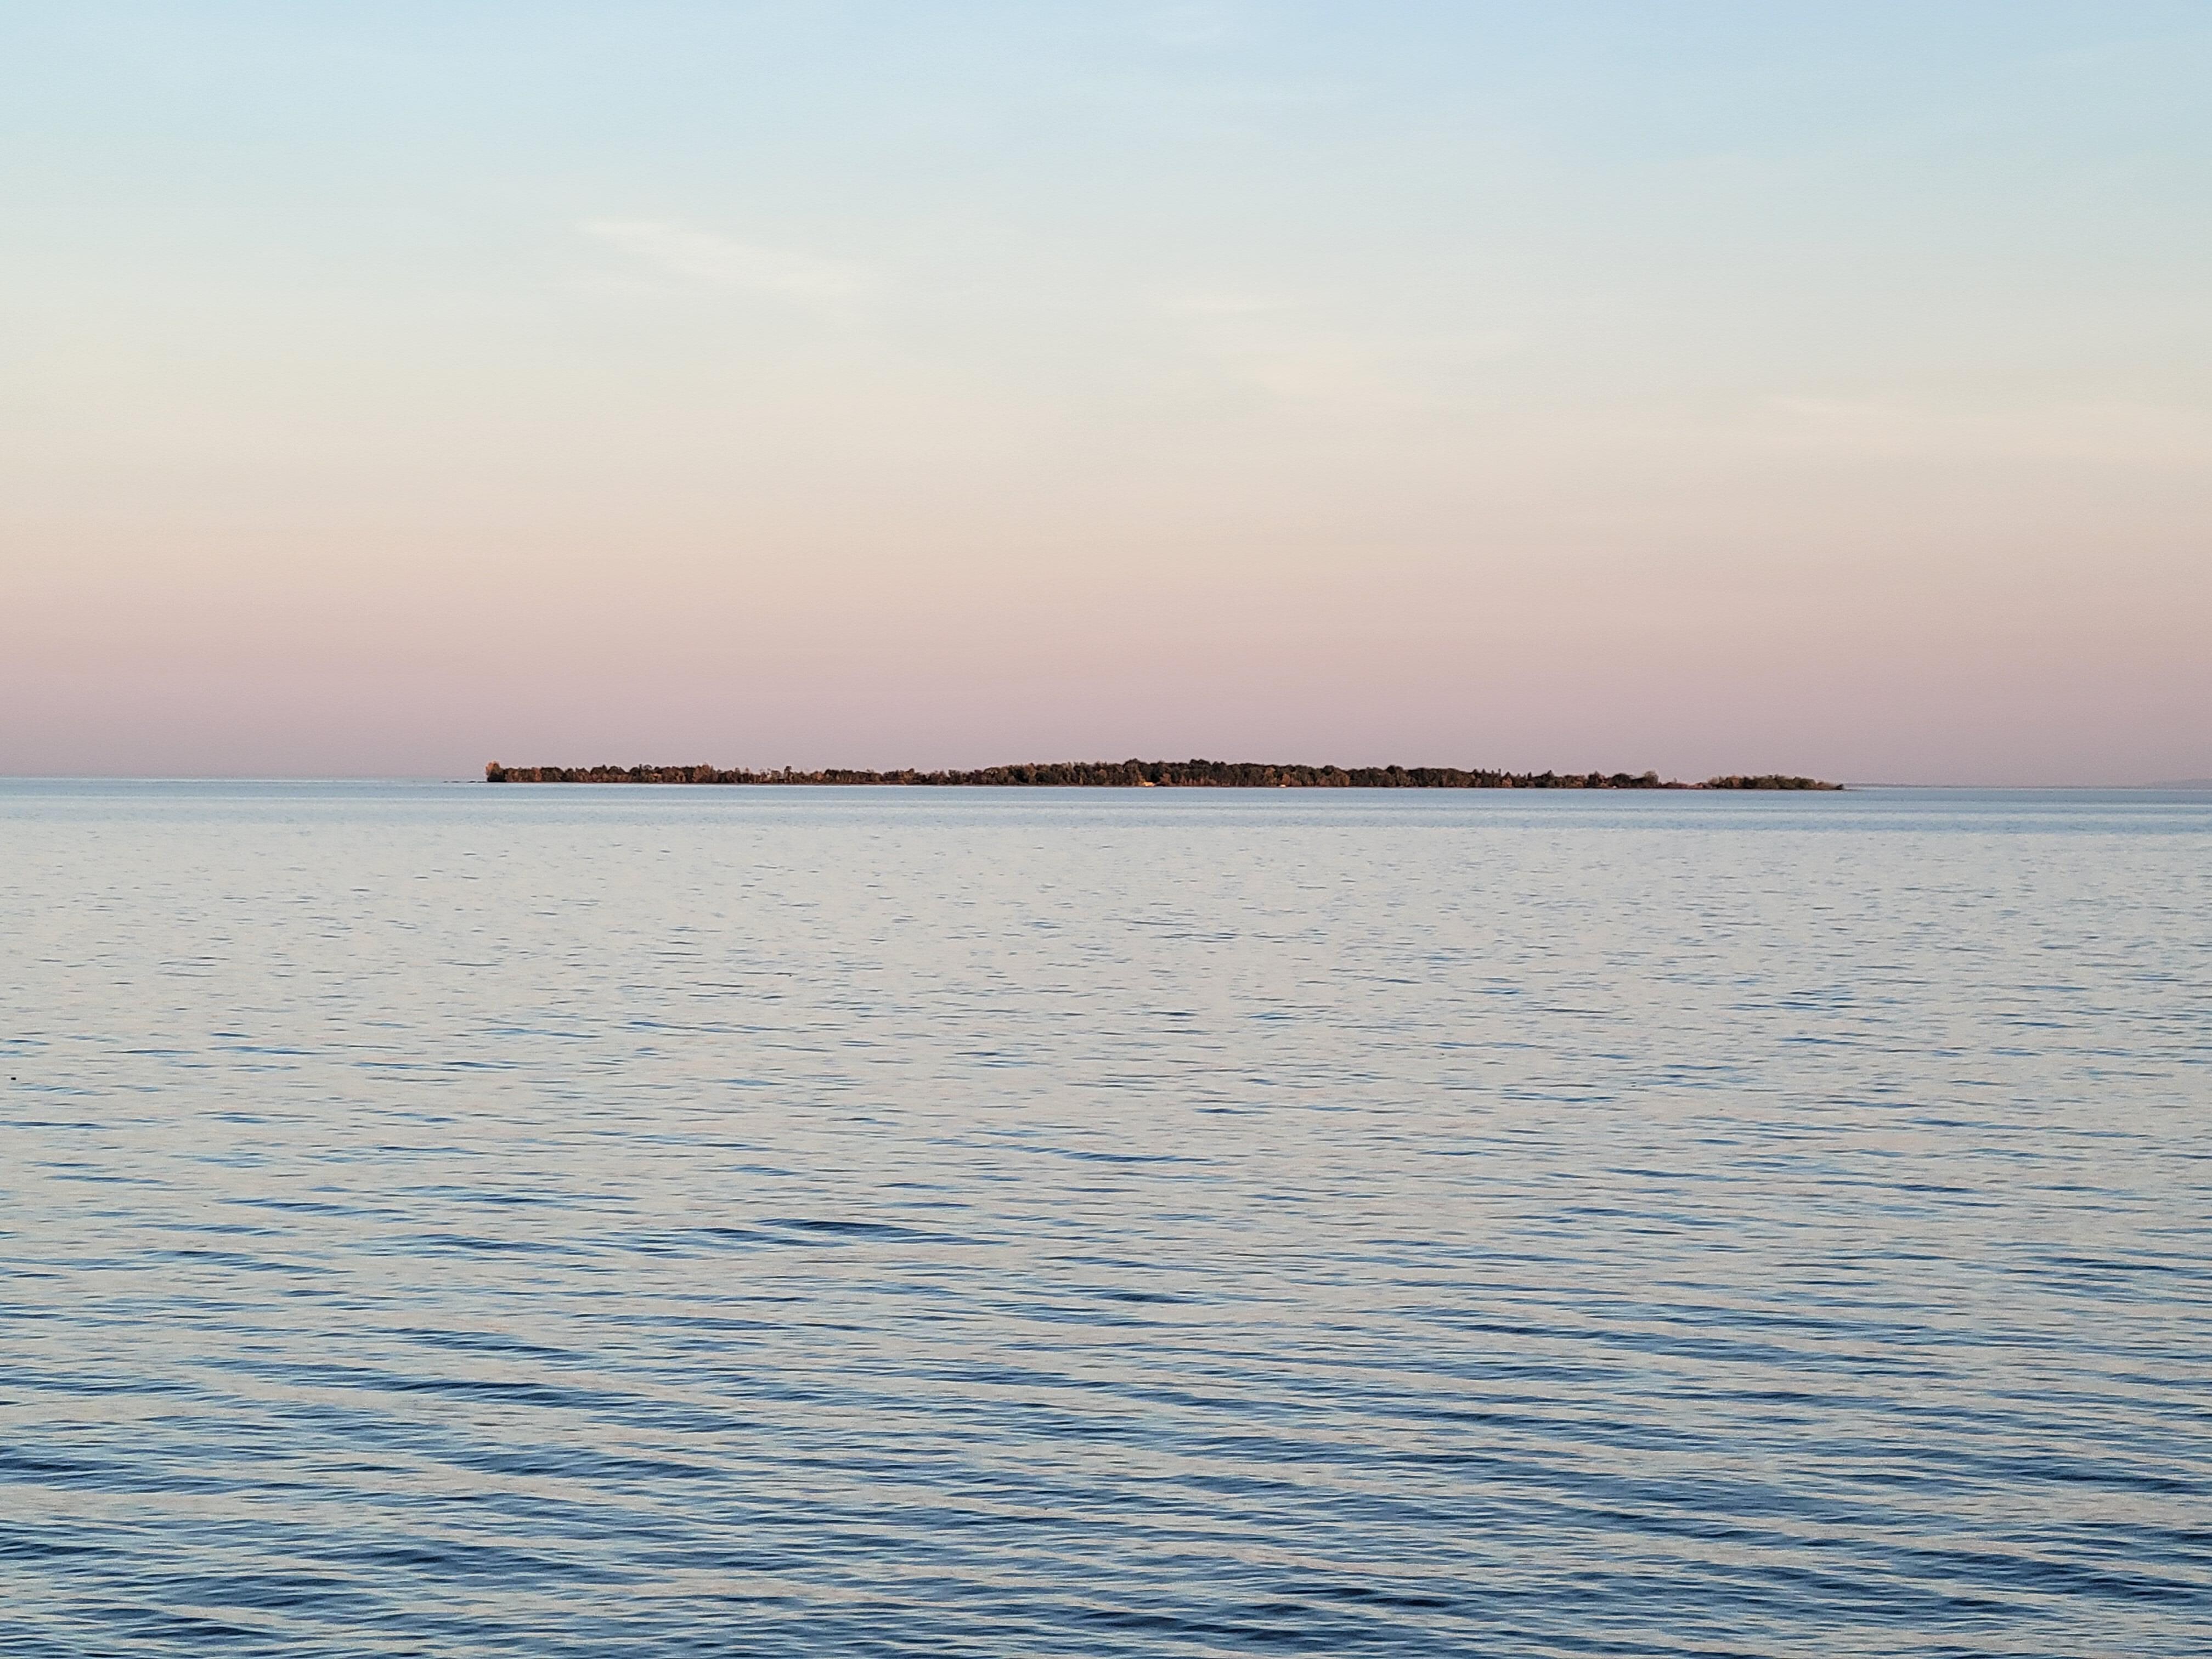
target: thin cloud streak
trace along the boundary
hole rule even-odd
[[[871,274],[857,265],[787,248],[762,246],[664,221],[601,219],[583,222],[579,231],[667,276],[697,283],[770,295],[799,302],[831,304],[853,299],[879,286]]]
[[[1521,337],[1505,329],[1437,335],[1383,333],[1329,326],[1306,303],[1280,295],[1224,289],[1158,291],[1151,297],[1154,311],[1167,320],[1185,347],[1228,378],[1284,402],[1432,410],[1451,403],[1458,386],[1475,367],[1511,356],[1524,346]]]
[[[1784,395],[1768,399],[1768,408],[1781,420],[1763,428],[1771,441],[1879,456],[1953,459],[2036,459],[2130,467],[2176,466],[2200,471],[2212,452],[2212,412],[2196,408],[2108,400],[1962,410],[1847,398]]]

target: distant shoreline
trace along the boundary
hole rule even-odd
[[[677,766],[508,767],[494,761],[484,769],[488,783],[570,783],[750,786],[797,785],[995,787],[1324,787],[1381,788],[1841,791],[1844,785],[1785,775],[1725,775],[1695,782],[1661,780],[1656,773],[1524,773],[1432,767],[1352,767],[1194,760],[1132,761],[1023,763],[972,770],[886,771],[831,769],[813,771],[721,769],[708,765]]]

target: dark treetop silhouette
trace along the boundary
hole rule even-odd
[[[1515,773],[1435,767],[1352,767],[1194,760],[1170,762],[1134,760],[1024,763],[963,771],[823,769],[816,771],[719,769],[710,765],[674,766],[507,767],[495,762],[485,767],[488,782],[1001,787],[1119,787],[1816,790],[1835,790],[1844,787],[1806,777],[1776,775],[1720,776],[1697,784],[1661,780],[1656,772],[1602,774]]]

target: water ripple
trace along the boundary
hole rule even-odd
[[[0,1595],[11,1655],[842,1654],[2199,1655],[2212,1649],[2212,800],[2184,796],[1882,792],[1792,799],[738,791],[0,784]]]

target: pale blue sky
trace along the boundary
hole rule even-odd
[[[489,758],[923,763],[1142,751],[2050,781],[2209,774],[2212,496],[2212,9],[2185,5],[0,5],[0,529],[10,600],[0,622],[0,770],[450,772]]]

